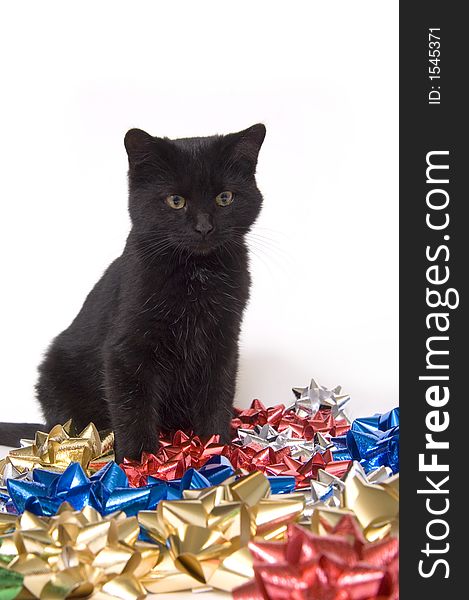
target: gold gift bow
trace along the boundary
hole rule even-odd
[[[9,559],[8,568],[24,576],[23,589],[18,598],[39,598],[47,600],[56,600],[87,596],[99,590],[101,598],[114,597],[130,600],[136,600],[145,596],[145,591],[138,579],[152,569],[158,560],[159,550],[158,546],[136,540],[140,530],[136,517],[127,518],[120,512],[102,518],[93,508],[87,507],[81,511],[75,511],[65,502],[54,517],[38,517],[26,511],[13,522],[12,515],[0,515],[0,531],[10,531],[0,538],[1,545],[0,550],[3,560]]]
[[[72,435],[72,421],[70,420],[64,425],[55,425],[49,433],[37,432],[34,440],[23,440],[24,446],[10,451],[6,458],[0,461],[0,476],[4,474],[6,466],[10,464],[15,473],[21,474],[36,468],[45,468],[49,470],[60,472],[64,471],[71,462],[78,462],[89,476],[96,471],[105,463],[114,460],[113,448],[114,440],[114,433],[109,430],[99,432],[92,422],[77,435]]]
[[[301,518],[300,524],[310,527],[315,534],[324,535],[339,522],[343,516],[349,515],[355,518],[365,537],[370,542],[381,540],[388,535],[399,536],[399,473],[377,483],[373,483],[373,473],[370,478],[364,472],[358,463],[353,463],[343,481],[339,507],[332,505],[327,502],[316,503],[310,516]]]
[[[267,540],[283,539],[288,524],[299,520],[304,509],[305,499],[303,494],[290,494],[270,496],[270,486],[266,477],[260,472],[254,472],[235,481],[231,479],[218,486],[199,490],[186,490],[182,501],[161,501],[156,511],[141,511],[137,517],[140,524],[154,541],[161,544],[162,560],[153,570],[143,577],[142,582],[147,591],[155,593],[208,587],[229,592],[254,576],[251,556],[247,547],[249,540],[255,537]]]
[[[253,577],[252,560],[246,544],[255,536],[264,539],[282,539],[288,524],[298,520],[304,510],[304,495],[288,494],[271,498],[268,480],[258,471],[247,476],[212,488],[187,491],[184,501],[161,501],[157,511],[142,511],[137,517],[126,518],[122,512],[102,518],[94,509],[87,507],[81,511],[75,511],[65,502],[54,517],[38,517],[26,511],[21,517],[0,513],[1,553],[3,558],[11,558],[8,568],[25,576],[21,598],[34,597],[55,600],[93,594],[93,598],[115,597],[132,600],[144,597],[145,591],[160,592],[209,587],[229,591]],[[143,526],[154,544],[138,541],[139,525]]]

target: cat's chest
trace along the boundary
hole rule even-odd
[[[206,268],[198,268],[191,270],[184,274],[181,283],[181,287],[184,291],[184,295],[188,301],[196,301],[203,304],[218,304],[232,286],[230,275],[219,272],[214,272]]]
[[[181,294],[175,308],[176,312],[182,311],[186,314],[192,315],[195,321],[207,321],[212,324],[225,319],[229,315],[236,315],[242,312],[245,302],[243,287],[237,279],[236,275],[221,271],[214,272],[212,269],[198,267],[186,272],[181,283]]]
[[[147,330],[154,331],[156,335],[168,330],[179,335],[189,335],[189,331],[200,329],[206,334],[210,330],[217,330],[229,328],[232,323],[240,321],[247,300],[248,288],[248,283],[239,278],[240,272],[231,273],[226,271],[210,269],[198,266],[197,268],[188,268],[175,273],[164,281],[156,292],[152,293],[152,298],[140,311],[140,318],[146,321],[145,326]]]
[[[215,287],[219,279],[218,275],[206,268],[201,267],[197,268],[193,268],[183,275],[183,283],[187,290],[188,294],[201,293],[206,292]]]
[[[173,309],[169,326],[170,334],[174,338],[176,351],[183,353],[186,360],[190,355],[193,361],[206,360],[211,353],[217,353],[216,347],[225,347],[231,338],[236,338],[244,306],[242,295],[228,276],[222,273],[215,274],[208,269],[199,268],[186,273],[179,290],[181,293],[176,302],[172,304]],[[198,356],[197,360],[192,355],[194,351]]]

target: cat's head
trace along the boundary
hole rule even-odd
[[[258,155],[266,133],[264,125],[258,124],[237,133],[205,137],[173,139],[154,137],[139,129],[132,129],[125,135],[125,145],[129,160],[129,210],[134,229],[156,249],[175,248],[197,254],[206,254],[231,241],[236,244],[254,223],[261,209],[262,197],[254,179]]]

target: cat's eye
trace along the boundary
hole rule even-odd
[[[168,195],[165,200],[168,205],[169,206],[174,209],[179,210],[177,209],[182,209],[186,204],[186,202],[185,198],[179,195]]]
[[[222,207],[223,207],[227,206],[233,202],[233,193],[229,191],[224,191],[216,196],[215,200],[218,205]]]

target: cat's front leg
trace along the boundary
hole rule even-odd
[[[226,361],[219,360],[215,362],[209,375],[209,379],[201,389],[196,400],[198,405],[194,427],[194,433],[202,437],[206,437],[216,434],[220,435],[220,441],[226,444],[231,441],[231,420],[233,416],[233,406],[236,384],[237,362],[237,355]]]
[[[208,399],[206,406],[210,407],[209,411],[205,407],[201,410],[207,410],[207,416],[203,419],[198,419],[194,427],[194,433],[202,438],[206,438],[217,433],[220,437],[220,441],[224,444],[228,444],[231,440],[230,431],[230,426],[232,415],[232,398],[224,399],[218,398],[216,399]]]
[[[158,437],[160,425],[159,412],[160,395],[158,388],[158,379],[151,361],[145,359],[145,352],[119,350],[109,352],[105,362],[105,375],[107,399],[113,429],[115,436],[115,450],[116,462],[120,462],[125,458],[140,460],[142,452],[156,452],[158,445]],[[133,355],[138,356],[138,360],[132,360]]]

